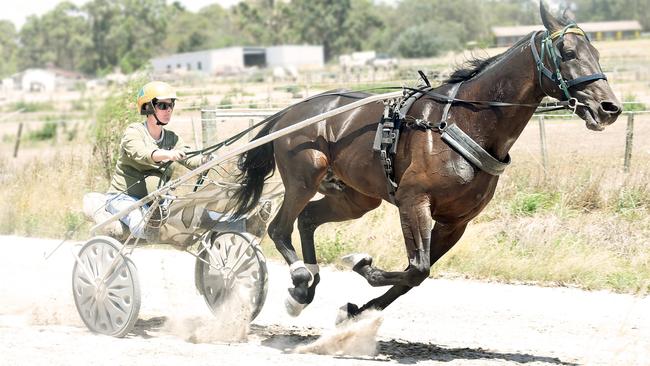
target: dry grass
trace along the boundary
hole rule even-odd
[[[79,147],[75,153],[69,151],[56,153],[51,156],[34,157],[21,163],[0,159],[0,171],[5,172],[1,179],[0,190],[0,234],[12,234],[28,236],[61,237],[78,226],[82,226],[75,238],[87,238],[87,230],[83,230],[85,225],[81,209],[82,193],[94,190],[106,183],[99,178],[93,178],[91,164],[87,154],[78,153],[88,148]]]

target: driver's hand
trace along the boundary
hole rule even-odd
[[[185,152],[181,150],[174,149],[169,151],[169,160],[174,161],[180,160],[185,158],[186,156]]]

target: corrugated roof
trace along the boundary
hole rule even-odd
[[[582,23],[578,24],[585,32],[600,32],[623,31],[641,31],[642,28],[639,22],[635,20],[626,20],[624,21],[592,22]],[[529,25],[525,26],[503,27],[492,27],[492,32],[496,37],[517,36],[523,36],[532,32],[545,29],[543,25]]]

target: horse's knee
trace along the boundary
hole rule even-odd
[[[429,276],[430,272],[430,267],[424,268],[411,267],[407,270],[409,274],[408,277],[409,286],[413,287],[418,286]]]

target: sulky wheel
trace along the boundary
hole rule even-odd
[[[89,240],[79,251],[78,258],[73,268],[72,281],[73,295],[77,309],[85,325],[93,332],[118,337],[124,337],[132,329],[138,317],[141,299],[140,291],[136,268],[131,260],[119,253],[119,249],[122,245],[115,239],[103,236],[98,236]]]
[[[212,233],[209,243],[210,250],[202,249],[199,253],[196,263],[195,272],[195,281],[197,289],[203,296],[208,306],[215,315],[220,315],[222,310],[228,312],[243,310],[248,313],[250,322],[256,317],[263,307],[267,292],[267,280],[268,276],[265,258],[257,245],[253,244],[251,235],[237,232]]]

